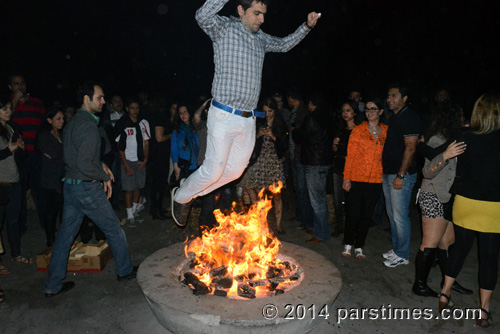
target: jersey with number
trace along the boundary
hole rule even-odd
[[[124,152],[126,160],[131,161],[138,161],[137,147],[136,128],[134,127],[125,127],[124,131],[127,136],[126,143],[126,148]],[[140,128],[142,133],[142,137],[143,141],[149,140],[151,137],[149,124],[147,120],[143,119],[139,123]],[[118,143],[120,140],[120,138],[123,133],[119,134],[115,141]]]

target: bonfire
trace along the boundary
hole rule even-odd
[[[281,243],[271,231],[267,222],[267,215],[272,206],[272,201],[265,193],[265,188],[259,192],[259,201],[251,206],[246,214],[236,213],[235,203],[231,212],[225,214],[218,210],[214,211],[218,225],[212,229],[203,231],[202,236],[195,239],[185,246],[185,254],[191,260],[190,269],[184,276],[183,282],[192,288],[195,294],[212,294],[234,298],[253,298],[283,293],[284,289],[299,278],[301,271],[297,266],[287,261],[281,261],[277,258]],[[279,182],[276,186],[272,185],[269,189],[272,194],[280,192],[283,184]]]

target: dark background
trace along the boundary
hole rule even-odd
[[[425,109],[436,88],[443,86],[451,87],[456,98],[467,107],[482,93],[498,86],[500,72],[498,47],[500,34],[498,1],[382,1],[356,0],[346,1],[324,0],[270,0],[266,21],[261,29],[272,35],[284,36],[294,31],[306,18],[307,13],[314,10],[323,14],[317,26],[302,43],[286,54],[267,54],[263,74],[262,94],[296,88],[306,94],[321,90],[333,102],[340,102],[352,87],[359,87],[365,95],[374,94],[385,97],[387,85],[393,81],[404,81],[411,87],[413,103]],[[29,92],[49,105],[56,99],[73,103],[77,85],[85,80],[96,79],[103,83],[107,96],[116,93],[126,97],[145,89],[152,95],[160,95],[170,98],[196,98],[199,94],[209,95],[213,73],[213,53],[210,39],[198,26],[194,18],[195,12],[205,1],[198,0],[116,0],[18,1],[2,0],[0,4],[0,74],[3,84],[0,94],[8,94],[7,79],[11,72],[25,73]],[[235,15],[237,2],[230,0],[220,15]]]

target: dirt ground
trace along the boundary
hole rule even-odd
[[[498,326],[488,329],[476,328],[474,320],[436,320],[438,302],[436,298],[427,298],[414,295],[411,291],[414,275],[414,258],[420,242],[420,225],[418,213],[412,204],[411,212],[413,228],[411,247],[410,265],[388,268],[384,266],[381,254],[392,248],[386,218],[383,224],[370,229],[364,252],[367,256],[366,260],[347,259],[340,256],[343,246],[341,237],[310,246],[304,243],[311,236],[296,228],[298,224],[294,219],[293,198],[289,191],[284,194],[285,207],[283,225],[287,233],[279,238],[311,249],[331,260],[342,272],[343,286],[333,308],[329,310],[330,318],[315,329],[314,333],[493,333],[498,332]],[[114,270],[114,259],[110,260],[103,272],[96,274],[80,274],[68,273],[67,280],[75,281],[76,287],[70,291],[51,298],[44,298],[43,285],[48,273],[36,271],[36,265],[13,264],[8,253],[3,255],[4,263],[11,271],[11,275],[0,275],[0,288],[5,291],[6,299],[0,306],[0,333],[169,333],[156,320],[136,281],[117,282]],[[134,228],[123,226],[127,236],[133,264],[140,264],[146,257],[159,249],[185,240],[193,231],[192,227],[183,230],[176,228],[172,220],[154,221],[145,213],[146,220]],[[477,253],[474,246],[459,277],[460,284],[474,290],[474,294],[469,296],[453,294],[453,298],[456,303],[455,315],[460,316],[466,308],[476,308],[479,304],[477,277]],[[23,255],[34,257],[45,248],[45,236],[33,211],[29,213],[28,231],[22,238]],[[388,310],[407,308],[415,315],[421,314],[420,319],[406,320],[382,319],[383,314],[388,319]],[[437,266],[430,273],[429,285],[438,292],[441,277]],[[499,294],[493,296],[491,307],[495,321],[500,307]],[[118,213],[121,218],[126,214],[122,204]],[[3,238],[5,244],[7,234],[4,227]]]

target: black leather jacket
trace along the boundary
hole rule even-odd
[[[333,123],[326,110],[318,108],[306,117],[302,125],[299,129],[294,130],[293,135],[295,141],[301,144],[301,151],[300,162],[305,165],[322,166],[331,165],[333,161],[333,155],[332,144],[334,136],[333,132]]]

